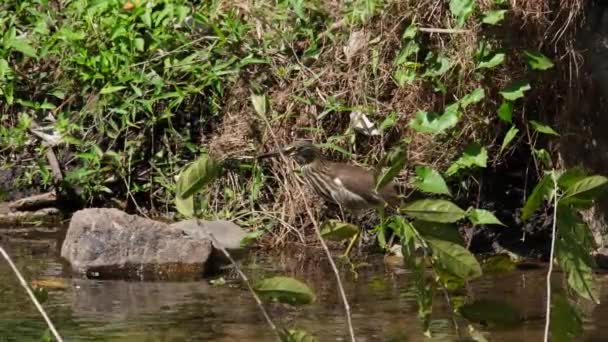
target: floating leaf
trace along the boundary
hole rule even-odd
[[[512,306],[509,303],[501,301],[486,299],[480,299],[472,303],[466,304],[461,307],[459,311],[466,319],[473,322],[491,326],[508,327],[512,327],[522,322],[520,313]]]
[[[217,177],[221,168],[215,161],[207,156],[203,156],[190,164],[187,168],[182,171],[178,179],[178,187],[176,187],[182,191],[178,195],[185,199],[191,196]]]
[[[549,197],[552,192],[552,180],[550,175],[545,175],[540,182],[536,185],[531,194],[528,198],[522,210],[522,220],[525,221],[539,208],[543,201]]]
[[[583,333],[583,323],[580,312],[570,304],[566,296],[560,292],[552,294],[550,323],[551,333],[551,340],[557,342],[568,342],[576,340],[576,337]]]
[[[449,241],[433,239],[426,239],[427,244],[429,245],[433,253],[433,257],[441,266],[446,271],[465,280],[471,280],[479,277],[483,274],[479,263],[473,254],[461,245]]]
[[[466,21],[472,14],[475,8],[475,0],[450,0],[449,7],[451,13],[457,18],[458,26],[463,26]]]
[[[504,121],[508,123],[512,123],[512,119],[513,103],[509,101],[503,101],[500,107],[498,108],[497,113],[499,118]]]
[[[452,196],[449,189],[443,178],[438,171],[426,166],[418,166],[415,168],[416,178],[413,184],[416,188],[420,190],[429,193],[444,194]]]
[[[552,68],[554,65],[552,61],[548,58],[539,52],[524,51],[525,56],[526,55],[528,63],[533,69],[540,70],[546,70]]]
[[[491,57],[487,57],[482,59],[477,67],[478,68],[485,68],[490,69],[495,67],[503,63],[505,59],[505,53],[497,53]]]
[[[466,95],[459,101],[462,108],[465,109],[468,105],[480,102],[485,96],[485,92],[483,88],[477,88],[474,90]]]
[[[512,101],[523,97],[525,92],[531,89],[531,86],[527,83],[523,81],[516,81],[506,88],[499,93],[507,100],[511,100]]]
[[[446,175],[451,176],[455,174],[459,171],[463,169],[470,168],[476,166],[485,168],[487,165],[487,159],[488,157],[486,149],[477,143],[471,143],[463,150],[463,155],[450,166],[446,172]]]
[[[500,254],[494,255],[486,259],[482,264],[482,269],[484,274],[490,274],[503,273],[512,271],[516,268],[516,264],[511,257],[507,253]]]
[[[484,23],[492,25],[495,25],[499,23],[504,20],[504,16],[507,11],[505,10],[491,10],[486,12],[485,11],[482,21]]]
[[[540,133],[551,135],[559,136],[560,135],[549,126],[533,120],[529,121],[534,130]]]
[[[114,86],[108,85],[101,89],[100,94],[105,95],[103,94],[108,94],[120,91],[121,90],[127,88],[124,86]]]
[[[266,299],[280,301],[278,302],[298,305],[299,304],[307,304],[311,303],[315,300],[315,296],[311,289],[307,285],[296,279],[289,277],[278,276],[275,277],[264,279],[257,283],[255,287],[255,290],[258,294]]]
[[[423,133],[439,134],[448,129],[454,127],[458,123],[460,114],[458,113],[459,103],[455,103],[446,107],[445,112],[441,115],[424,111],[418,111],[415,118],[410,121],[409,126],[416,131]]]
[[[356,225],[336,220],[329,220],[322,224],[320,228],[323,238],[336,241],[341,241],[352,237],[359,232],[359,228]]]
[[[257,114],[263,117],[266,115],[268,106],[268,100],[266,96],[267,95],[259,95],[251,93],[251,101]]]
[[[506,226],[502,222],[495,217],[493,213],[487,210],[483,209],[472,209],[467,212],[467,216],[471,222],[475,225],[485,225],[490,224]]]
[[[388,184],[398,175],[405,165],[406,159],[406,149],[402,146],[398,146],[391,151],[385,159],[390,165],[388,169],[381,176],[376,179],[376,190],[384,188]]]
[[[500,152],[498,153],[502,153],[504,149],[508,146],[515,137],[519,131],[519,129],[514,126],[512,126],[506,134],[501,145]]]
[[[437,199],[424,199],[422,200],[415,201],[410,204],[400,208],[400,212],[421,220],[434,222],[449,223],[455,222],[465,217],[465,211],[463,210],[455,204],[449,201]]]

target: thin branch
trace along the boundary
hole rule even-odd
[[[546,310],[546,319],[544,335],[544,342],[548,342],[549,340],[550,315],[551,313],[551,277],[553,270],[554,253],[555,249],[556,234],[556,230],[558,203],[558,196],[557,192],[558,188],[557,182],[555,174],[552,174],[553,186],[554,211],[553,214],[552,237],[551,243],[550,256],[549,268],[547,273],[546,282],[547,289]]]
[[[0,245],[0,252],[12,269],[16,275],[19,280],[20,284],[26,291],[32,301],[40,313],[43,317],[55,338],[59,342],[63,342],[63,340],[43,308],[28,285],[26,281],[19,271],[16,266],[11,259],[4,249]]]
[[[304,201],[304,205],[307,213],[315,229],[314,229],[318,239],[320,242],[330,264],[335,277],[344,307],[350,336],[352,342],[356,342],[352,321],[350,307],[341,279],[339,272],[330,251],[321,234],[319,226],[307,201]],[[284,162],[284,164],[288,167],[290,172],[292,171],[288,160],[282,151],[279,145],[279,141],[274,132],[270,123],[265,115],[260,115],[264,121],[275,144],[276,148]],[[305,194],[299,182],[295,182],[296,187],[301,196],[305,197]]]
[[[254,298],[259,308],[262,312],[265,319],[270,327],[277,336],[278,340],[281,341],[281,337],[278,330],[276,326],[271,319],[268,313],[264,307],[261,300],[251,285],[248,278],[235,261],[229,253],[213,235],[210,231],[208,234],[212,241],[215,248],[219,249],[229,260],[235,268],[237,272],[246,285],[247,285],[248,289]],[[197,220],[197,225],[201,225],[198,219]]]
[[[454,29],[434,28],[418,28],[418,30],[422,32],[432,33],[436,33],[457,34],[461,34],[468,33],[472,32],[470,30],[462,29]]]

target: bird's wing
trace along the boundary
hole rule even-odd
[[[347,190],[357,194],[370,203],[376,203],[380,204],[385,201],[391,202],[393,196],[397,196],[395,184],[391,182],[379,192],[375,192],[375,184],[374,177],[372,172],[363,168],[357,166],[346,164],[335,164],[329,168],[333,171],[331,175],[335,182],[336,177]]]

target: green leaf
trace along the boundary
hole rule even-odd
[[[341,241],[352,237],[359,232],[359,228],[356,225],[336,220],[328,220],[322,224],[320,228],[321,234],[325,239],[337,241]]]
[[[498,108],[497,113],[499,118],[504,121],[508,123],[512,123],[512,119],[513,103],[509,101],[503,101],[500,107]]]
[[[594,280],[593,270],[586,261],[589,252],[585,250],[575,241],[571,241],[561,238],[556,241],[555,251],[557,260],[561,268],[567,275],[567,280],[569,287],[573,289],[578,295],[586,299],[593,301],[599,305],[599,293]]]
[[[426,166],[418,166],[415,168],[416,178],[413,184],[415,188],[428,193],[445,194],[451,196],[449,189],[443,178],[438,171]]]
[[[566,342],[575,341],[577,336],[581,335],[583,332],[583,322],[579,311],[570,304],[566,296],[561,293],[553,293],[551,304],[551,317],[550,321],[551,335],[551,340],[557,342]]]
[[[298,280],[290,277],[277,276],[275,277],[264,279],[258,282],[255,287],[255,291],[262,297],[268,300],[275,300],[284,303],[296,305],[303,304],[307,304],[311,303],[315,300],[315,296],[311,289],[305,284]]]
[[[512,306],[509,303],[501,301],[488,299],[479,299],[472,303],[468,303],[460,307],[459,311],[463,317],[470,321],[492,327],[512,327],[523,322],[520,313]]]
[[[512,126],[506,134],[501,145],[501,147],[499,153],[502,153],[505,148],[509,145],[514,138],[515,138],[519,131],[519,129],[514,126]]]
[[[443,55],[436,55],[432,52],[430,52],[425,59],[425,63],[427,64],[427,68],[422,76],[425,77],[431,77],[431,78],[440,76],[444,74],[451,68],[452,64],[449,58]]]
[[[263,117],[266,115],[268,107],[268,100],[266,96],[267,95],[259,95],[251,93],[251,101],[257,114]]]
[[[407,27],[402,36],[402,39],[407,40],[414,39],[418,31],[418,29],[416,25],[412,23],[412,24]]]
[[[504,253],[503,254],[499,254],[491,256],[485,260],[482,264],[482,269],[484,274],[489,274],[506,273],[512,271],[516,268],[516,264],[508,254]]]
[[[522,210],[522,215],[521,217],[522,221],[525,221],[532,216],[533,213],[539,208],[543,201],[549,197],[553,190],[551,175],[545,175],[540,182],[536,185],[531,194],[528,198]]]
[[[543,134],[559,136],[560,135],[549,126],[533,120],[529,120],[530,123],[533,129],[538,132]]]
[[[475,225],[486,225],[490,224],[506,226],[506,225],[496,218],[493,213],[487,210],[483,209],[472,209],[467,212],[467,216],[471,222]]]
[[[445,270],[452,274],[465,280],[471,280],[479,277],[483,274],[479,263],[476,259],[474,255],[461,245],[449,241],[433,239],[426,239],[427,244],[429,245],[433,253],[433,257],[441,266]]]
[[[283,329],[280,333],[280,338],[281,342],[318,342],[318,339],[306,332],[307,331],[290,329],[290,330]]]
[[[481,101],[485,96],[485,92],[483,88],[477,88],[474,90],[466,95],[459,101],[462,108],[464,109],[471,104],[477,103]]]
[[[412,223],[413,226],[419,234],[421,236],[425,239],[431,239],[442,240],[452,242],[464,246],[464,240],[458,229],[454,224],[448,223],[433,222],[420,220],[417,220]]]
[[[246,233],[244,237],[241,239],[240,244],[241,247],[246,247],[250,245],[251,243],[259,238],[264,235],[264,231],[262,230],[254,230],[256,231],[251,231]]]
[[[178,212],[185,217],[190,218],[194,217],[195,213],[194,197],[192,196],[189,197],[184,199],[184,198],[176,194],[175,199],[175,205]]]
[[[512,101],[523,97],[525,92],[531,89],[530,84],[523,81],[516,81],[506,88],[500,92],[500,93],[504,99]]]
[[[551,157],[549,153],[546,149],[537,149],[533,148],[533,153],[536,159],[540,161],[542,166],[546,169],[551,169],[553,164]]]
[[[103,94],[108,94],[116,92],[126,88],[125,86],[116,86],[106,85],[108,86],[103,86],[105,87],[101,89],[100,94],[105,95]]]
[[[144,39],[140,38],[136,38],[134,41],[134,44],[137,51],[143,52],[145,49],[145,43]]]
[[[445,223],[453,223],[465,217],[466,212],[455,204],[449,201],[437,199],[424,199],[422,200],[418,200],[400,208],[400,212],[415,218],[426,221]]]
[[[491,57],[487,57],[482,59],[477,67],[478,69],[484,68],[491,69],[503,63],[505,59],[505,53],[497,53]]]
[[[533,52],[525,50],[524,53],[526,55],[528,63],[533,69],[540,70],[546,70],[552,68],[554,65],[552,61],[548,58],[539,52]]]
[[[453,127],[458,123],[460,116],[458,111],[459,105],[458,102],[447,106],[443,114],[439,115],[435,113],[431,113],[424,111],[418,111],[415,118],[410,121],[409,126],[418,132],[425,133],[431,133],[435,135],[444,132],[444,131]]]
[[[217,177],[221,168],[215,161],[207,156],[201,156],[200,158],[193,162],[185,169],[181,173],[178,179],[178,187],[176,187],[182,191],[178,195],[185,199],[193,195]]]
[[[13,40],[10,45],[11,47],[12,48],[20,52],[29,57],[35,58],[37,57],[36,50],[35,48],[31,46],[28,39],[24,38],[20,38]]]
[[[387,170],[376,179],[376,190],[384,188],[388,184],[396,177],[405,166],[406,158],[406,150],[404,146],[398,146],[390,151],[388,155],[384,158],[390,166]]]
[[[450,0],[449,7],[450,11],[457,19],[458,25],[459,27],[463,26],[466,21],[472,14],[475,8],[475,0]]]
[[[486,148],[481,146],[477,143],[471,143],[463,150],[463,155],[450,166],[446,172],[446,175],[451,176],[463,169],[471,168],[475,166],[485,168],[487,165],[487,159],[488,157]]]
[[[504,16],[507,11],[505,10],[490,10],[486,12],[485,12],[483,17],[482,22],[486,24],[495,25],[499,23],[504,20]]]
[[[401,50],[394,61],[394,65],[399,65],[403,64],[407,62],[409,57],[419,52],[419,45],[414,41],[408,41],[408,42]]]
[[[596,175],[592,176],[586,177],[575,182],[566,188],[560,200],[560,204],[566,205],[573,204],[582,204],[591,203],[594,198],[598,196],[599,192],[604,190],[608,179],[603,176]]]
[[[561,189],[564,190],[572,186],[577,182],[587,177],[587,173],[583,169],[579,167],[575,167],[567,170],[562,173],[558,179],[558,184]]]

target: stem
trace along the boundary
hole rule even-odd
[[[210,231],[208,234],[212,241],[215,248],[219,249],[229,260],[235,268],[237,272],[246,285],[248,289],[254,298],[259,308],[262,312],[265,319],[270,327],[277,336],[278,340],[281,341],[281,337],[278,330],[276,326],[271,319],[268,313],[264,307],[261,300],[251,285],[248,278],[235,261],[229,253],[213,235]],[[197,225],[201,224],[197,218]]]
[[[314,229],[318,239],[319,240],[331,266],[332,270],[334,274],[344,307],[350,336],[352,342],[356,342],[356,341],[351,315],[350,306],[343,286],[340,275],[329,249],[321,234],[319,226],[307,201],[304,201],[304,205],[307,213],[315,229]],[[274,132],[270,123],[265,115],[259,115],[264,121],[273,140],[274,140],[276,148],[288,169],[288,171],[292,171],[290,164],[279,146],[279,141]],[[299,182],[295,182],[296,187],[301,196],[305,199],[305,194]]]
[[[43,308],[28,285],[26,281],[17,268],[9,256],[4,249],[0,245],[0,252],[12,269],[16,275],[19,280],[20,284],[26,291],[32,301],[46,322],[48,326],[55,338],[59,342],[63,342],[63,340],[56,329]]]
[[[551,277],[553,270],[553,265],[555,246],[556,237],[557,207],[558,203],[557,192],[558,187],[556,178],[554,172],[552,175],[553,184],[554,188],[553,187],[554,210],[553,216],[552,235],[550,254],[550,259],[549,266],[546,279],[547,290],[546,311],[546,319],[544,335],[544,342],[549,342],[550,313],[551,315]]]

